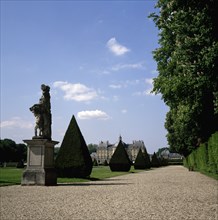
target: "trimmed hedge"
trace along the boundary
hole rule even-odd
[[[146,161],[144,156],[140,148],[139,150],[134,164],[134,168],[137,169],[146,169]]]
[[[109,164],[111,171],[121,171],[128,172],[130,170],[131,166],[131,162],[126,151],[124,146],[121,140],[120,140],[117,147],[110,160]]]
[[[216,132],[209,138],[208,142],[202,144],[195,150],[189,155],[184,159],[184,166],[192,170],[197,170],[211,173],[218,174],[218,132]]]
[[[212,135],[208,142],[208,162],[209,170],[208,170],[209,172],[218,174],[218,131]]]
[[[90,176],[92,170],[93,164],[92,160],[90,155],[85,141],[80,130],[75,118],[74,115],[73,115],[65,135],[59,151],[56,158],[55,162],[55,166],[57,170],[58,177],[68,177],[70,178],[75,177],[84,178]]]
[[[157,157],[156,153],[154,152],[153,156],[152,154],[151,165],[153,167],[160,167],[160,162],[158,158]]]

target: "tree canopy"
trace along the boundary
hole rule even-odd
[[[206,141],[212,133],[218,130],[218,73],[217,69],[218,53],[218,43],[216,19],[217,0],[159,0],[156,7],[159,8],[159,13],[150,14],[159,30],[159,43],[160,47],[153,52],[159,74],[154,80],[154,87],[153,92],[162,94],[162,99],[170,108],[166,118],[165,126],[168,131],[167,138],[171,149],[183,154],[187,155],[202,142]]]
[[[0,162],[17,162],[22,161],[20,160],[26,161],[27,153],[27,146],[24,144],[16,144],[15,141],[14,141],[10,139],[2,139],[4,140],[0,140]]]

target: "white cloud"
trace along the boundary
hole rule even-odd
[[[93,72],[98,74],[101,75],[108,75],[112,73],[112,72],[116,72],[124,70],[130,70],[128,71],[135,70],[146,70],[146,66],[145,66],[144,62],[139,62],[137,63],[119,63],[114,65],[110,67],[105,68],[107,69],[102,69],[94,71]]]
[[[152,70],[151,73],[155,75],[159,74],[158,73],[158,71],[156,70]]]
[[[143,92],[144,95],[149,96],[154,96],[156,94],[152,93],[153,88],[150,88],[148,89]]]
[[[122,85],[120,84],[114,85],[116,84],[112,84],[108,86],[113,89],[118,89],[122,88]]]
[[[112,100],[116,102],[119,101],[119,96],[115,95],[114,95],[112,99],[114,99]]]
[[[148,85],[146,90],[142,92],[140,91],[138,91],[132,94],[134,96],[153,96],[156,94],[152,93],[153,87],[153,78],[146,78],[145,81],[146,84]]]
[[[126,114],[127,112],[127,110],[126,109],[123,109],[122,108],[121,113]]]
[[[118,43],[115,38],[111,38],[107,43],[107,46],[112,53],[117,56],[120,56],[125,54],[126,53],[130,51],[131,50],[126,47]]]
[[[93,100],[94,99],[98,97],[98,95],[96,91],[95,90],[84,85],[79,83],[74,84],[66,82],[61,81],[57,81],[53,83],[53,86],[56,88],[58,88],[65,92],[64,97],[65,100],[72,100],[80,102]]]
[[[94,110],[90,111],[82,111],[78,112],[77,117],[80,119],[99,119],[106,120],[110,118],[106,113],[100,110]]]
[[[0,128],[11,128],[9,129],[14,128],[27,129],[31,129],[33,128],[33,124],[31,122],[27,121],[24,120],[19,117],[14,117],[9,120],[4,121],[0,122]]]
[[[135,92],[131,95],[134,96],[141,96],[142,94],[142,92],[138,91],[139,92]]]
[[[153,86],[153,78],[146,78],[145,81],[146,83],[152,86]]]
[[[150,85],[149,86],[149,88],[144,91],[143,94],[147,96],[153,96],[156,94],[152,93],[153,87],[153,78],[148,78],[146,79],[145,80],[146,84]]]
[[[112,67],[111,70],[114,71],[118,71],[124,69],[145,69],[145,66],[144,68],[143,63],[134,63],[130,64],[126,63],[128,64],[118,64]]]

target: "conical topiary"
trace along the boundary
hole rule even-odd
[[[150,169],[151,167],[151,162],[149,154],[147,152],[146,147],[144,150],[144,154],[146,165],[146,169]]]
[[[151,163],[152,167],[159,167],[160,165],[160,163],[157,157],[155,151],[154,154],[153,153]]]
[[[91,174],[93,163],[86,144],[75,118],[74,115],[73,115],[65,135],[59,151],[55,161],[55,165],[57,170],[57,173],[59,177],[78,177],[83,178],[87,177]]]
[[[141,147],[138,152],[137,156],[135,160],[134,167],[136,169],[146,169],[146,161],[141,149]]]
[[[124,146],[121,140],[120,140],[116,149],[110,160],[109,164],[111,171],[121,171],[128,172],[130,170],[131,166],[131,162],[126,151]]]

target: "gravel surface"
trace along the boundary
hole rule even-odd
[[[82,183],[63,184],[61,185],[48,187],[44,186],[15,186],[1,187],[0,190],[1,201],[0,206],[0,220],[44,220],[48,219],[57,220],[137,220],[218,220],[218,181],[212,179],[197,172],[190,172],[185,168],[181,166],[170,166],[167,167],[125,175],[101,181]]]

